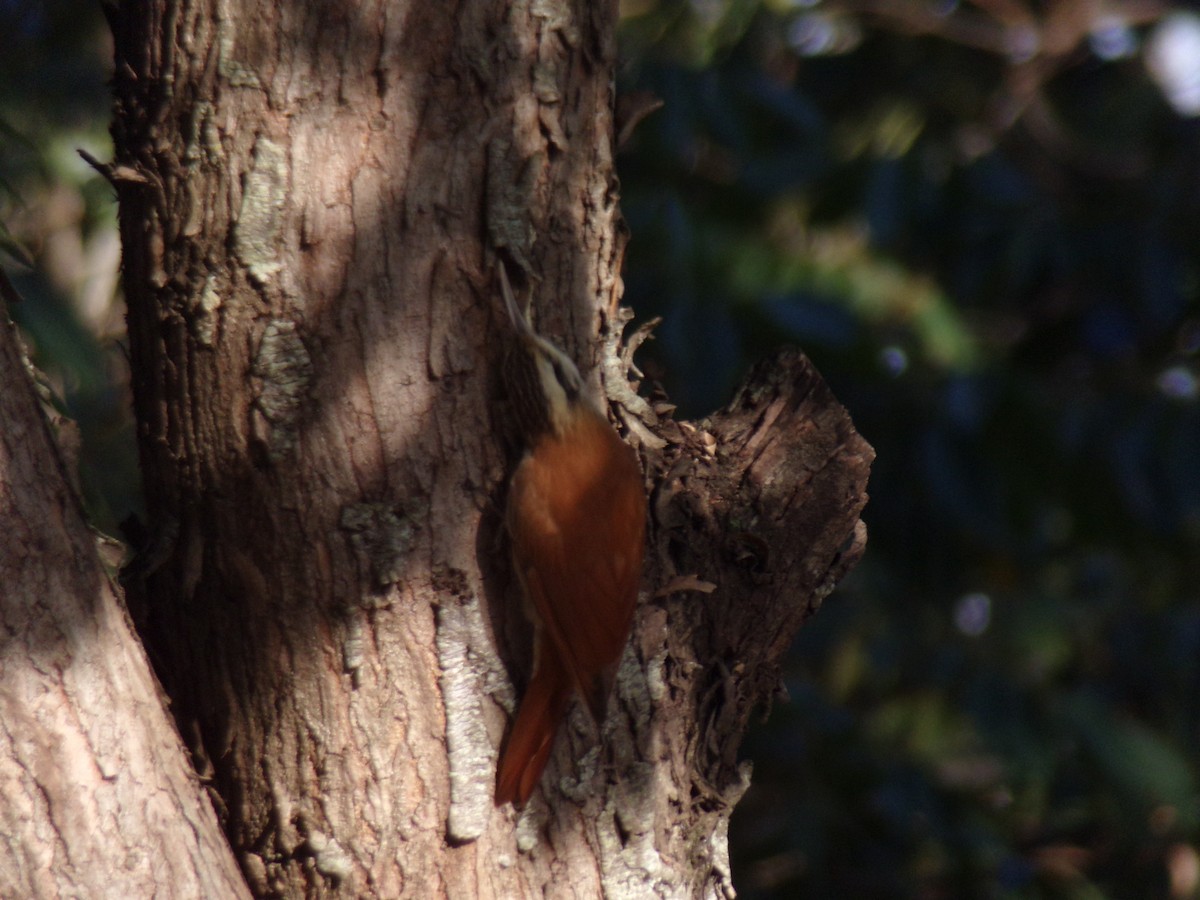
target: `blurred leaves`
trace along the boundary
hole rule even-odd
[[[1200,732],[1200,476],[1200,135],[1185,104],[1195,12],[1163,3],[764,2],[755,7],[646,0],[625,6],[623,87],[654,92],[666,106],[638,127],[621,162],[624,210],[632,228],[626,297],[640,314],[666,317],[646,367],[689,415],[721,404],[749,361],[788,341],[808,351],[878,453],[870,489],[868,558],[801,634],[786,682],[794,702],[749,739],[755,782],[734,819],[735,882],[744,896],[1195,897],[1200,804],[1194,744]]]
[[[128,392],[128,367],[117,341],[124,330],[117,289],[118,250],[115,223],[115,201],[110,188],[76,156],[75,147],[86,146],[107,156],[109,99],[105,83],[112,54],[98,5],[79,2],[46,3],[11,0],[0,4],[0,34],[5,35],[0,60],[0,259],[23,300],[8,306],[49,389],[81,432],[80,478],[92,523],[113,533],[117,521],[140,504]]]

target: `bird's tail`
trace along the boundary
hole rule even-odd
[[[499,762],[495,800],[497,806],[509,801],[519,808],[525,804],[539,781],[552,749],[559,724],[563,719],[572,689],[569,677],[557,654],[547,640],[543,639],[537,661],[537,667],[521,703],[517,717]]]

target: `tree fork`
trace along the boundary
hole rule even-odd
[[[161,700],[160,691],[99,553],[97,536],[89,530],[69,476],[73,467],[63,458],[49,422],[50,402],[39,403],[30,379],[32,368],[19,350],[16,330],[6,316],[0,325],[0,487],[0,697],[0,833],[3,837],[0,896],[30,898],[73,896],[246,897],[248,893],[202,789],[187,765],[181,744]],[[1,271],[0,288],[16,296]]]

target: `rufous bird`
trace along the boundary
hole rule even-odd
[[[513,562],[535,628],[533,673],[498,765],[495,802],[523,806],[538,784],[573,693],[579,692],[597,726],[604,720],[609,686],[632,625],[642,566],[647,502],[636,453],[618,437],[569,356],[536,333],[514,299],[503,262],[498,264],[502,296],[516,336],[505,362],[504,377],[510,403],[523,439],[524,453],[512,476],[508,492],[506,522],[511,541]]]

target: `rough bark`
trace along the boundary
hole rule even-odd
[[[212,778],[226,831],[255,894],[392,897],[712,896],[731,892],[724,830],[745,779],[734,758],[749,711],[774,689],[779,657],[797,626],[859,553],[868,450],[804,361],[785,357],[720,416],[694,426],[662,419],[631,391],[619,352],[621,232],[611,151],[615,2],[302,3],[243,0],[156,0],[116,11],[115,143],[136,412],[153,547],[129,575],[131,603],[201,774]],[[495,762],[518,685],[528,676],[528,634],[507,562],[500,520],[510,434],[492,376],[506,329],[490,273],[497,254],[525,273],[539,326],[592,368],[645,462],[656,515],[637,628],[600,743],[583,715],[572,715],[539,793],[523,814],[491,804]]]
[[[103,566],[21,360],[11,322],[0,322],[0,539],[0,811],[0,896],[8,898],[110,897],[241,897],[249,895],[208,801],[188,765],[180,741],[166,713],[148,663]]]

